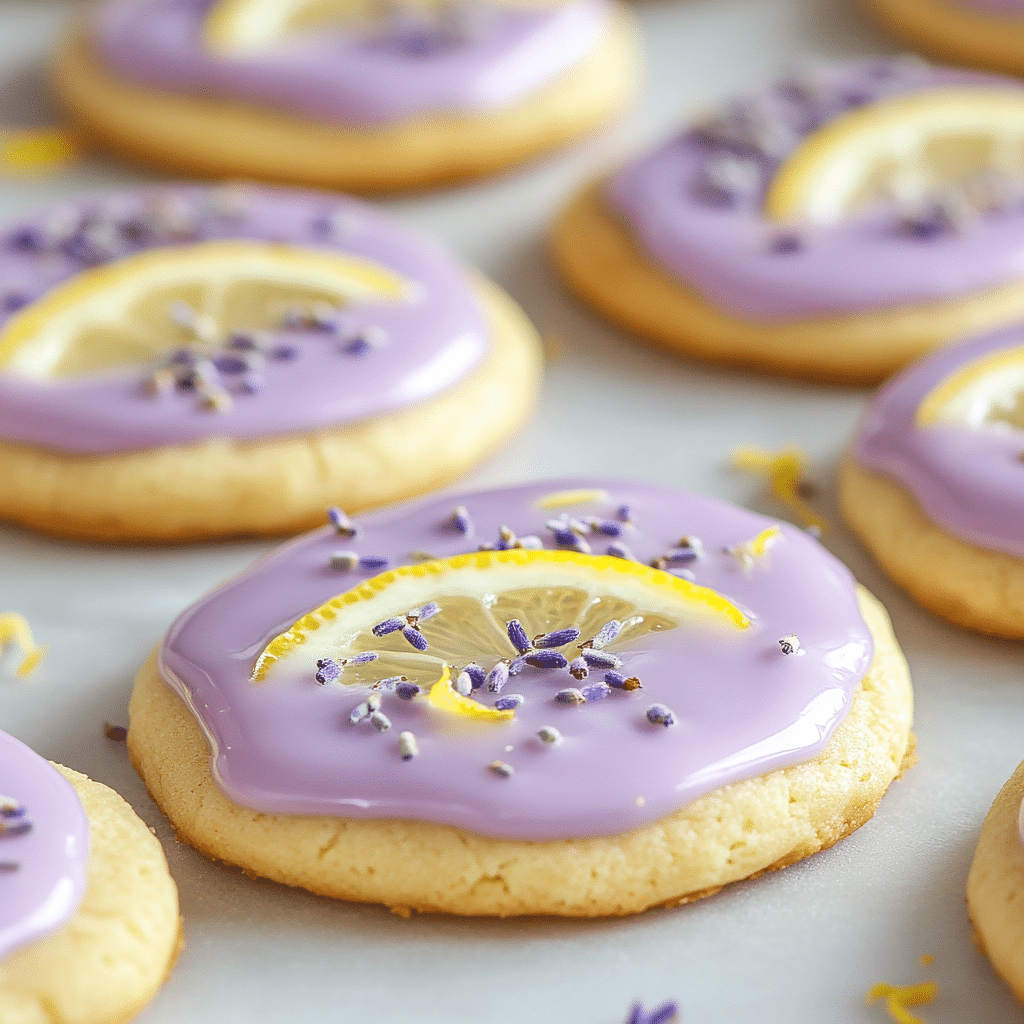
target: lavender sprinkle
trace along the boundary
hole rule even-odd
[[[321,684],[325,684],[338,679],[341,674],[341,666],[334,659],[319,659],[317,662],[318,670],[315,676],[316,681]]]
[[[539,649],[550,649],[564,646],[578,639],[580,635],[580,630],[574,627],[570,627],[534,636],[532,647]]]
[[[409,761],[416,757],[419,753],[417,741],[415,736],[412,732],[404,731],[399,735],[398,748],[400,756],[403,761]]]
[[[584,656],[573,659],[569,666],[569,672],[576,680],[583,680],[587,678],[589,674],[589,666]]]
[[[546,650],[526,655],[524,659],[528,665],[541,669],[561,669],[568,667],[568,660],[560,653],[556,651]]]
[[[474,531],[474,524],[465,506],[459,505],[452,510],[451,522],[459,532],[465,535],[471,535]]]
[[[653,704],[646,710],[646,718],[651,724],[660,725],[667,727],[675,725],[677,721],[675,714],[667,707],[661,704]]]
[[[422,692],[420,687],[416,684],[408,681],[403,681],[398,683],[395,689],[396,694],[400,699],[408,701],[412,699]]]
[[[440,612],[441,608],[437,602],[432,601],[413,612],[410,612],[410,617],[417,619],[419,621],[425,621],[431,618]]]
[[[361,556],[359,562],[359,567],[364,570],[369,570],[373,571],[386,569],[390,563],[388,558],[384,556],[370,556]]]
[[[621,659],[615,655],[605,651],[597,650],[592,648],[583,650],[581,656],[588,666],[592,668],[598,668],[617,669],[621,667],[622,663]]]
[[[527,662],[525,656],[521,656],[510,661],[508,667],[510,676],[515,676],[521,673]]]
[[[349,719],[350,723],[354,725],[359,723],[370,714],[369,702],[364,701],[355,707],[350,714]]]
[[[343,665],[360,665],[370,663],[378,659],[379,653],[372,651],[365,651],[357,654],[351,658],[344,660]]]
[[[14,836],[26,834],[32,830],[33,826],[31,822],[22,818],[9,823],[0,820],[0,837],[9,836]]]
[[[411,624],[405,626],[402,630],[402,634],[409,644],[419,651],[424,651],[429,647],[429,643],[427,639],[416,626]]]
[[[804,653],[799,640],[795,634],[790,634],[781,638],[778,642],[782,652],[785,655],[800,655]]]
[[[630,523],[633,521],[632,516],[631,509],[629,505],[624,504],[619,507],[616,512],[617,517],[623,522]]]
[[[621,621],[613,619],[603,625],[596,635],[587,642],[591,649],[602,649],[615,640],[619,635],[623,627]]]
[[[404,618],[396,617],[392,617],[381,622],[372,627],[371,631],[376,637],[381,637],[403,628],[407,625]]]
[[[559,703],[569,705],[578,705],[586,702],[586,698],[581,690],[577,688],[566,688],[557,692],[554,696],[554,700]]]
[[[559,730],[552,726],[543,726],[538,730],[537,735],[540,740],[546,744],[551,745],[557,745],[561,743],[563,738]]]
[[[496,710],[503,711],[514,710],[525,702],[525,696],[518,694],[510,694],[500,698],[495,702],[494,707]]]
[[[508,778],[514,775],[514,768],[507,763],[500,760],[494,760],[488,766],[489,770],[500,777],[504,778]]]
[[[359,529],[339,507],[330,507],[327,514],[329,521],[338,535],[351,538],[358,536]]]
[[[360,560],[357,553],[350,551],[336,551],[331,554],[329,560],[329,565],[332,570],[337,571],[348,571],[358,566]]]
[[[465,670],[457,675],[453,687],[454,691],[462,696],[469,696],[473,689],[473,683],[469,674]]]
[[[379,693],[371,693],[367,698],[366,704],[371,712],[379,709],[381,705],[381,697]],[[403,677],[393,677],[393,680],[383,680],[384,683],[390,682],[398,678],[405,678]]]
[[[20,866],[19,863],[11,861],[0,861],[0,873],[7,873],[19,870]]]
[[[485,681],[486,676],[484,670],[480,665],[471,662],[464,667],[463,672],[468,675],[472,683],[472,689],[476,690],[483,686]]]
[[[587,702],[594,702],[602,700],[609,696],[611,689],[610,685],[606,682],[599,682],[583,687],[581,691],[584,697]]]
[[[637,561],[637,559],[626,545],[620,542],[614,542],[609,544],[606,550],[606,554],[610,556],[620,558],[629,561]]]
[[[375,711],[370,714],[370,724],[379,732],[383,732],[388,730],[393,726],[390,720],[383,712]]]
[[[490,671],[486,677],[486,687],[489,692],[498,693],[508,681],[509,675],[509,666],[507,662],[499,661]]]
[[[408,677],[404,675],[396,675],[378,680],[373,683],[374,690],[391,690],[398,684],[407,681]],[[371,700],[376,700],[376,703],[372,705],[372,709],[379,707],[381,698],[379,693],[375,693],[371,695]]]
[[[520,654],[524,654],[532,648],[526,631],[518,619],[513,619],[507,622],[507,634],[509,639],[512,644]]]

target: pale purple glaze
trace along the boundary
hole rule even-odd
[[[854,457],[864,466],[892,478],[909,490],[928,517],[952,534],[980,546],[1024,557],[1024,465],[1019,458],[1024,452],[1024,434],[1004,424],[977,429],[949,424],[918,427],[915,422],[916,410],[926,395],[953,371],[991,352],[1024,345],[1024,329],[1013,328],[984,336],[937,352],[894,377],[874,398],[863,419],[854,446]]]
[[[223,791],[236,803],[268,812],[421,819],[460,826],[490,836],[540,840],[617,833],[649,823],[721,785],[807,760],[819,752],[849,708],[852,692],[873,657],[872,639],[859,613],[850,572],[805,532],[782,524],[783,537],[748,575],[722,547],[747,541],[771,524],[765,518],[703,496],[648,483],[570,480],[452,495],[365,517],[355,541],[322,530],[289,543],[188,610],[174,624],[161,650],[161,672],[197,715],[213,746],[212,769]],[[525,670],[504,689],[527,697],[515,720],[471,730],[438,731],[431,708],[385,693],[382,708],[394,724],[386,734],[348,724],[348,715],[368,692],[291,676],[255,684],[248,677],[264,645],[301,615],[372,574],[329,570],[329,554],[341,547],[407,564],[414,549],[446,557],[496,540],[501,525],[554,542],[544,523],[553,516],[533,504],[544,494],[578,486],[607,488],[609,501],[568,511],[610,517],[625,503],[635,519],[622,536],[637,558],[649,561],[688,533],[703,540],[707,553],[691,565],[697,582],[724,593],[756,617],[751,630],[726,636],[690,626],[647,636],[620,651],[627,672],[640,675],[644,689],[578,707],[553,702],[556,691],[577,684],[566,671]],[[667,705],[680,720],[672,728],[648,723],[644,711],[655,702]],[[476,530],[466,537],[447,524],[457,503],[467,506]],[[396,742],[402,729],[416,733],[420,756],[401,762]],[[777,640],[795,632],[807,655],[784,656]],[[565,742],[548,748],[535,735],[546,724],[561,730]],[[485,767],[496,758],[514,765],[513,778],[498,778]],[[612,538],[590,536],[593,552],[601,555]]]
[[[17,800],[25,810],[22,815],[0,816],[0,826],[23,821],[31,822],[31,829],[25,833],[4,835],[0,828],[0,862],[18,864],[17,868],[0,871],[0,962],[14,951],[63,927],[73,915],[84,896],[89,845],[89,824],[75,790],[51,764],[11,736],[0,731],[0,795]]]
[[[295,36],[262,53],[223,58],[204,48],[201,32],[210,0],[111,0],[100,7],[90,23],[92,40],[102,61],[117,75],[137,84],[187,94],[218,97],[265,106],[345,126],[372,127],[438,111],[473,112],[503,108],[552,80],[591,51],[608,24],[609,6],[606,0],[579,0],[545,9],[481,8],[479,21],[466,38],[423,51],[419,34],[404,44],[400,26],[377,38],[355,35],[337,27]]]
[[[626,219],[648,254],[674,277],[693,287],[726,310],[756,320],[809,317],[866,310],[946,297],[1020,278],[1024,252],[1024,208],[1019,207],[975,221],[959,232],[938,232],[925,238],[900,228],[892,210],[876,210],[832,227],[797,226],[795,232],[767,221],[761,213],[766,188],[781,163],[810,132],[840,114],[873,101],[938,86],[973,85],[1021,87],[1009,79],[885,60],[838,65],[807,80],[797,78],[733,102],[732,110],[765,110],[780,129],[772,155],[710,144],[692,127],[616,172],[604,192],[613,209]],[[751,186],[725,201],[708,200],[698,181],[709,160],[727,153],[749,158],[754,170]],[[798,239],[797,248],[780,252],[775,243],[791,234]]]
[[[343,426],[427,399],[467,375],[483,357],[489,343],[485,321],[462,270],[451,257],[374,207],[348,197],[250,186],[229,191],[215,187],[179,186],[151,188],[79,200],[20,220],[0,234],[0,331],[13,314],[3,306],[37,299],[95,262],[104,262],[156,246],[226,238],[266,240],[348,254],[375,261],[403,277],[412,286],[408,300],[352,304],[344,313],[351,328],[383,328],[386,339],[381,346],[356,357],[339,351],[340,336],[313,332],[280,332],[280,341],[297,348],[298,358],[267,360],[260,394],[238,395],[229,411],[218,413],[200,408],[193,393],[179,390],[156,398],[144,389],[145,367],[52,382],[29,379],[12,371],[0,372],[0,439],[82,454],[118,452],[223,437],[250,439]],[[153,199],[172,204],[192,233],[189,238],[149,237]],[[84,217],[116,227],[114,245],[99,258],[81,252],[83,234],[74,226]],[[41,234],[56,212],[68,212],[67,240],[26,251],[19,238]],[[228,197],[240,211],[228,217],[210,212]]]

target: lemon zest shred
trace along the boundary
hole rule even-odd
[[[923,1020],[907,1010],[908,1006],[920,1005],[930,1003],[935,997],[938,991],[938,984],[932,980],[914,985],[896,986],[884,983],[874,985],[865,998],[865,1002],[869,1005],[883,998],[887,1009],[897,1024],[924,1024]]]
[[[797,514],[804,526],[813,526],[823,531],[829,528],[829,523],[814,512],[800,493],[800,486],[806,468],[806,456],[800,448],[792,445],[776,452],[755,446],[742,446],[735,449],[731,456],[731,464],[734,468],[761,476],[767,481],[774,496]]]
[[[34,639],[28,622],[23,616],[13,613],[0,613],[0,654],[8,646],[17,642],[23,653],[22,661],[15,670],[18,677],[25,677],[37,668],[45,656],[46,648],[37,644]]]
[[[595,502],[605,501],[608,497],[607,491],[600,489],[574,489],[554,492],[544,495],[536,501],[536,506],[541,509],[550,510]]]
[[[45,173],[78,159],[80,152],[79,144],[69,132],[59,129],[0,130],[0,166],[8,172],[20,174]]]
[[[428,701],[434,708],[452,714],[480,721],[496,722],[509,720],[515,717],[514,710],[500,710],[480,703],[458,693],[452,685],[449,667],[446,665],[441,676],[432,686],[428,693]]]

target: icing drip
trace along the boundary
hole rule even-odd
[[[384,661],[387,651],[415,653],[404,604],[400,623],[369,638],[379,658],[348,665],[282,661],[259,683],[250,678],[261,650],[300,616],[374,573],[357,565],[331,567],[340,540],[336,525],[294,541],[182,614],[161,649],[161,672],[199,716],[214,746],[213,767],[218,784],[234,802],[268,812],[422,819],[458,825],[484,834],[536,840],[621,832],[651,822],[720,785],[808,759],[820,751],[849,707],[852,692],[872,658],[872,640],[858,612],[850,573],[805,533],[714,500],[653,484],[571,481],[456,495],[369,516],[345,527],[344,547],[402,566],[486,547],[506,551],[589,547],[596,555],[624,547],[644,563],[662,559],[669,569],[719,593],[752,617],[748,630],[718,630],[688,625],[597,640],[599,630],[551,648],[577,622],[552,621],[546,637],[521,636],[509,621],[507,653],[477,645],[478,660],[452,667],[449,703],[467,700],[486,709],[513,692],[522,698],[501,721],[466,721],[464,730],[421,693],[403,694]],[[591,492],[556,517],[538,503],[553,491]],[[445,594],[433,595],[442,610],[422,626],[424,636],[445,623]],[[801,656],[783,653],[779,642],[796,634]],[[588,679],[579,679],[579,661],[587,652]],[[575,689],[583,699],[559,695]]]
[[[209,7],[209,0],[109,0],[99,8],[90,25],[92,40],[104,63],[119,76],[139,84],[202,97],[216,96],[314,117],[343,126],[374,127],[442,111],[478,112],[503,108],[548,83],[592,51],[608,23],[610,9],[605,0],[579,0],[546,8],[522,9],[468,4],[455,25],[434,25],[398,18],[364,34],[337,27],[290,36],[264,52],[223,58],[206,50],[202,40],[203,21]]]
[[[94,454],[192,442],[214,436],[248,439],[343,426],[429,398],[473,370],[487,349],[487,327],[461,270],[449,257],[368,205],[347,198],[246,186],[154,188],[82,200],[43,211],[8,228],[0,238],[0,331],[59,286],[88,270],[156,250],[230,240],[278,243],[374,263],[402,279],[407,287],[401,299],[355,301],[345,308],[285,315],[275,331],[230,333],[206,346],[194,310],[170,303],[166,315],[169,342],[165,362],[154,371],[148,388],[141,385],[148,368],[135,366],[57,379],[34,380],[11,364],[0,371],[0,438],[70,452]],[[174,345],[172,327],[191,343]]]
[[[0,962],[14,951],[62,927],[72,917],[84,894],[89,843],[89,825],[73,787],[47,762],[8,734],[0,732],[0,777],[5,794],[0,797]]]
[[[941,86],[1002,84],[1018,90],[1014,81],[891,59],[836,66],[738,99],[618,171],[605,186],[606,201],[628,223],[648,254],[671,274],[723,308],[746,318],[766,320],[855,312],[947,297],[1017,279],[1024,246],[1024,181],[998,177],[970,183],[966,191],[880,203],[830,227],[770,224],[761,212],[767,186],[781,165],[808,135],[834,118],[873,102]]]

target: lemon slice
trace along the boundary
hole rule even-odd
[[[1018,430],[1024,430],[1024,346],[994,353],[969,363],[950,374],[928,393],[918,407],[915,420],[919,428],[944,423],[964,425],[977,429],[992,424],[1003,424]]]
[[[435,682],[429,691],[427,699],[432,706],[444,712],[474,720],[495,722],[508,720],[514,717],[514,710],[500,710],[483,704],[465,695],[460,694],[453,688],[449,669],[445,667],[442,677]]]
[[[419,686],[434,707],[456,714],[481,718],[479,701],[453,690],[448,675],[472,662],[489,671],[498,661],[514,661],[521,653],[510,640],[508,622],[518,619],[529,638],[574,627],[583,643],[613,620],[621,626],[612,642],[601,647],[611,651],[647,633],[677,628],[685,623],[722,631],[742,631],[751,625],[741,608],[716,591],[635,562],[568,551],[514,549],[476,552],[399,568],[384,573],[328,600],[269,642],[255,663],[253,680],[273,679],[287,664],[287,672],[313,675],[324,658],[345,665],[337,680],[340,684],[364,686],[397,677]],[[393,623],[415,621],[417,612],[436,603],[440,609],[412,627],[421,635],[410,637]],[[562,645],[567,660],[579,653],[573,645]],[[356,656],[373,651],[378,657],[365,663]]]
[[[0,335],[0,367],[37,379],[74,376],[145,362],[182,344],[182,336],[170,314],[176,305],[185,302],[203,318],[215,336],[224,337],[233,330],[260,330],[278,328],[285,311],[325,303],[332,307],[370,299],[400,300],[407,291],[406,283],[391,271],[370,261],[326,251],[262,242],[230,240],[154,249],[85,272],[56,287],[11,319]]]
[[[907,193],[918,197],[994,169],[1019,176],[1024,169],[1024,90],[948,86],[876,102],[841,116],[807,137],[777,172],[765,198],[764,211],[769,219],[833,225],[878,199]]]

